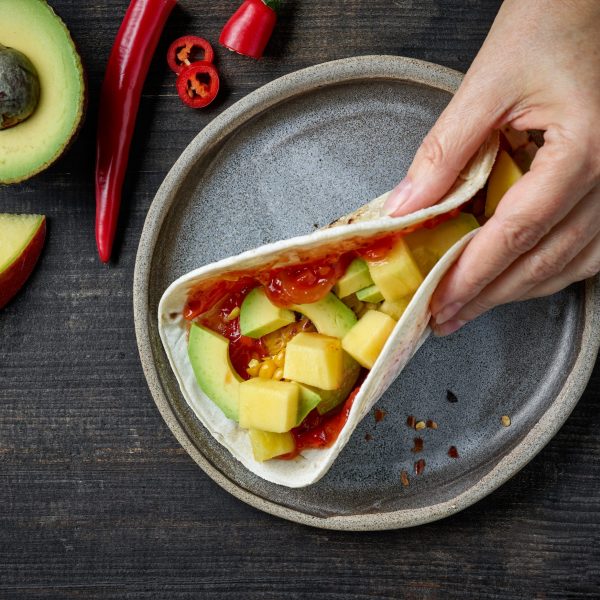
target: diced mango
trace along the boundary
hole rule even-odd
[[[298,333],[287,345],[283,378],[327,390],[333,390],[341,387],[343,372],[343,354],[340,339],[316,333]]]
[[[368,369],[372,368],[388,338],[396,325],[396,321],[388,315],[378,311],[372,310],[366,313],[342,340],[342,347],[349,354],[360,364],[364,367]]]
[[[250,429],[257,429],[268,432],[281,433],[288,431],[295,426],[298,409],[299,397],[299,386],[293,382],[276,381],[269,379],[253,378],[241,383],[239,387],[239,427]]]
[[[386,256],[377,260],[367,260],[372,279],[385,299],[391,301],[395,301],[414,293],[424,279],[407,245],[403,239],[399,238]]]
[[[350,264],[347,269],[345,274],[338,280],[334,287],[335,294],[340,298],[344,298],[363,288],[370,286],[373,282],[369,273],[368,267],[365,261],[360,258],[355,258]]]
[[[459,240],[463,238],[470,231],[478,228],[479,224],[474,216],[468,213],[461,213],[456,217],[445,221],[432,228],[422,228],[405,236],[404,239],[409,248],[418,267],[422,274],[426,275],[443,255]]]
[[[508,153],[504,150],[500,150],[497,157],[491,172],[488,182],[485,210],[485,215],[488,219],[493,215],[502,198],[509,189],[522,177],[523,173]]]
[[[406,309],[412,298],[412,296],[408,296],[394,302],[384,301],[380,306],[378,310],[398,321]]]
[[[320,414],[325,414],[343,402],[348,396],[354,387],[361,371],[361,367],[347,352],[343,351],[342,363],[343,367],[342,384],[337,390],[326,390],[301,384],[299,411],[297,424],[300,424],[309,412],[316,407]]]
[[[256,429],[249,429],[249,436],[252,447],[253,454],[255,459],[260,462],[292,452],[295,448],[295,443],[293,435],[289,432],[277,433],[263,431]]]
[[[361,301],[373,303],[378,303],[384,300],[383,296],[375,284],[356,292],[356,297]]]

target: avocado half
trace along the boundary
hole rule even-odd
[[[0,21],[0,44],[20,51],[30,60],[38,74],[40,85],[40,98],[36,109],[27,119],[10,128],[0,130],[0,183],[16,183],[29,178],[48,167],[60,157],[75,136],[83,119],[86,100],[85,77],[81,60],[68,30],[63,22],[44,0],[2,0],[2,17]]]

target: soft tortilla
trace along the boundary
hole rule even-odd
[[[470,199],[484,186],[492,167],[498,148],[498,134],[493,134],[485,143],[463,171],[448,194],[436,205],[400,218],[380,217],[387,193],[337,221],[328,228],[306,235],[266,245],[197,269],[181,277],[170,285],[161,298],[158,313],[160,335],[168,358],[185,399],[204,426],[238,460],[253,473],[271,482],[290,487],[302,487],[314,483],[326,473],[358,424],[392,383],[428,335],[429,303],[432,295],[442,277],[458,257],[474,232],[470,233],[454,245],[435,266],[418,289],[385,345],[378,359],[366,378],[354,402],[347,421],[334,445],[328,449],[308,450],[292,461],[272,460],[260,463],[254,460],[247,432],[226,417],[198,386],[187,353],[187,324],[182,314],[189,293],[200,282],[244,271],[288,266],[323,254],[329,246],[337,251],[358,241],[385,233],[399,232],[420,222],[455,209]]]

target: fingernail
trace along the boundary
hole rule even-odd
[[[405,178],[394,188],[386,200],[382,211],[384,215],[389,216],[393,215],[410,197],[412,190],[412,183],[409,179]]]
[[[439,325],[435,324],[433,329],[436,336],[444,336],[449,335],[453,333],[465,325],[467,321],[459,320],[451,320]]]
[[[434,317],[436,325],[440,325],[444,323],[450,319],[455,316],[462,307],[462,303],[453,303],[448,305],[447,305],[440,311]]]

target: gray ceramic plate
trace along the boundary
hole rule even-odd
[[[221,114],[195,138],[166,177],[148,213],[137,256],[134,286],[134,305],[138,345],[147,380],[159,410],[180,443],[207,474],[236,497],[260,509],[288,519],[324,528],[368,530],[403,527],[435,520],[461,510],[491,492],[519,470],[548,442],[570,413],[586,384],[597,352],[600,317],[598,282],[577,285],[551,298],[499,308],[447,339],[429,339],[377,406],[387,414],[378,422],[372,413],[361,424],[331,470],[319,483],[304,489],[288,489],[265,482],[244,469],[207,432],[186,405],[169,366],[157,332],[157,304],[168,283],[195,267],[275,240],[302,234],[324,225],[391,188],[405,172],[418,145],[460,82],[461,74],[429,63],[395,57],[362,57],[327,63],[285,76],[252,93]],[[424,451],[417,456],[410,451],[417,433],[406,426],[407,415],[436,420],[439,429],[423,431]],[[413,463],[419,457],[427,462],[422,476],[413,475]],[[410,486],[404,488],[399,477],[403,469],[410,473]],[[502,427],[501,415],[511,415],[511,427]],[[458,448],[459,459],[448,457],[449,446]],[[448,402],[447,390],[455,394],[458,402]]]

